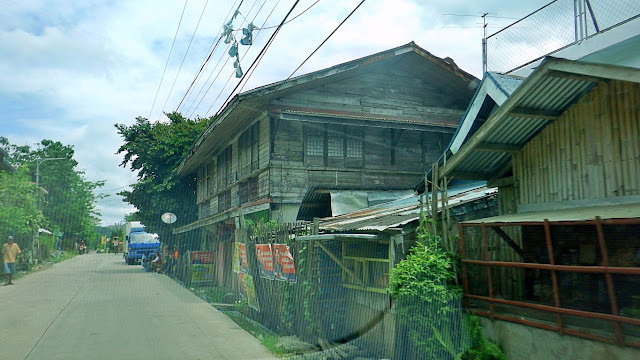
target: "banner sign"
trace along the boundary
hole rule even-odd
[[[293,283],[297,282],[297,278],[293,256],[290,252],[289,246],[285,244],[273,244],[274,264],[275,278],[276,280],[292,282]]]
[[[257,311],[260,311],[258,300],[255,289],[253,278],[252,276],[241,272],[236,275],[238,275],[238,283],[241,293],[247,298],[248,306],[252,308]]]
[[[214,282],[214,269],[213,264],[191,264],[191,282]]]
[[[258,263],[260,277],[269,279],[273,280],[275,277],[273,257],[271,246],[271,244],[256,244],[255,247],[256,258]]]
[[[213,262],[213,253],[210,251],[192,251],[190,254],[192,264],[200,263],[201,264],[212,264]]]
[[[241,272],[248,273],[248,262],[247,255],[246,244],[238,242],[236,242],[234,248],[234,262],[233,271],[237,273]]]

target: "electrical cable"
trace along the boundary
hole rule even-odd
[[[201,74],[208,65],[211,58],[213,54],[217,48],[219,44],[222,39],[222,35],[220,35],[216,41],[215,40],[207,53],[208,54],[203,61],[198,72],[197,73],[179,104],[176,109],[176,113],[178,111],[183,102],[188,100],[192,94],[191,90],[194,85],[201,79],[200,76]],[[225,17],[225,19],[229,18],[233,9],[237,7],[236,6],[237,0],[236,0]],[[244,0],[241,0],[240,4],[238,5],[237,10],[241,6]]]
[[[196,26],[189,43],[184,55],[181,63],[173,83],[171,87],[162,109],[163,113],[166,106],[176,83],[182,68],[191,46],[196,33],[199,27],[199,25],[206,10],[208,3],[209,0],[206,0],[202,11]]]
[[[293,11],[298,4],[300,0],[296,0],[296,1],[281,22],[258,55],[247,70],[247,74],[256,66],[257,66],[263,57],[265,52],[270,46],[289,16]],[[241,79],[224,102],[221,107],[215,115],[218,115],[238,88],[242,83],[247,81],[253,73],[252,71],[251,73]]]
[[[302,15],[310,9],[320,1],[321,0],[316,0],[316,1],[300,13],[288,21],[283,24],[284,25],[285,25],[293,21]],[[261,30],[265,30],[275,28],[277,27],[277,25],[273,25],[273,26],[266,27],[262,27]],[[238,29],[237,31],[241,30],[242,29]]]
[[[225,65],[226,65],[231,58],[224,55],[227,54],[229,49],[232,45],[230,43],[223,54],[205,82],[198,93],[195,100],[193,101],[191,105],[187,110],[188,113],[191,109],[191,108],[199,96],[209,80],[222,60],[222,59],[226,57],[226,60],[216,75],[214,79],[207,89],[207,90],[198,103],[194,109],[188,117],[188,118],[192,118],[195,112],[200,105],[204,98],[207,94],[217,79]],[[252,10],[257,2],[257,0],[255,0],[248,12],[249,14]],[[266,2],[266,0],[265,1],[258,11],[255,16],[257,16],[260,11]],[[238,7],[237,11],[239,12],[239,9],[242,4],[242,2]],[[246,19],[243,15],[243,17],[246,22]]]
[[[229,82],[232,78],[234,74],[230,74],[226,82],[205,114],[205,116],[210,112],[212,108],[220,97],[224,91]],[[280,1],[281,0],[278,0],[270,12],[265,19],[262,25],[266,24],[266,23],[273,13],[278,5]],[[250,45],[247,49],[247,50],[243,55],[240,61],[241,62],[242,62],[248,53],[249,49],[254,45]],[[254,42],[258,36],[261,32],[263,28],[261,26],[256,34],[254,38]],[[254,19],[252,20],[255,20],[255,16]],[[257,18],[257,13],[256,16]]]
[[[366,0],[361,0],[360,2],[349,14],[324,40],[295,70],[285,79],[283,83],[289,80],[307,61],[326,43],[333,35],[357,10]]]
[[[189,0],[185,0],[185,2],[180,18],[179,22],[170,50],[161,78],[157,91],[155,95],[153,103],[148,116],[147,119],[149,119],[150,118],[157,99],[158,94],[165,75],[172,52],[177,36],[183,17],[188,1]]]
[[[196,106],[188,117],[192,118],[194,114],[202,102],[221,73],[225,66],[229,61],[232,58],[228,56],[225,62],[216,75],[216,76],[207,89]],[[258,15],[266,3],[265,0],[254,16],[253,20],[255,21],[255,19]],[[206,85],[206,81],[198,94],[198,97]],[[257,2],[256,0],[249,11],[249,14]],[[275,6],[269,14],[267,20],[273,12]],[[226,86],[230,80],[231,76],[224,85]],[[228,50],[231,45],[230,43],[226,50]],[[207,80],[213,75],[213,71]],[[246,51],[243,57],[243,60],[246,55]],[[281,1],[279,0],[276,5]],[[221,58],[218,63],[223,59]],[[187,112],[192,108],[190,107]],[[252,46],[252,45],[248,47],[250,48]],[[216,67],[217,69],[217,64]],[[215,72],[215,67],[214,70]]]

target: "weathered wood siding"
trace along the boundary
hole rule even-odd
[[[276,104],[299,106],[307,106],[319,109],[325,109],[382,115],[403,116],[408,118],[436,122],[459,120],[462,116],[467,104],[451,104],[451,98],[425,81],[403,71],[389,69],[385,71],[374,71],[324,85],[316,88],[295,93],[279,100]]]
[[[640,195],[640,85],[617,81],[600,83],[571,107],[556,121],[525,145],[521,151],[514,155],[513,162],[514,175],[518,186],[518,204],[532,204],[558,201],[592,199],[634,195]]]

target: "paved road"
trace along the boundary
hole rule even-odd
[[[151,359],[155,360],[172,359],[273,359],[270,353],[252,336],[240,328],[227,317],[164,275],[143,272],[140,265],[127,266],[120,256],[110,254],[88,254],[65,261],[48,270],[36,273],[17,279],[14,286],[0,286],[0,360],[25,359],[33,360],[70,359]]]

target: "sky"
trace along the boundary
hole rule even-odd
[[[110,195],[96,204],[104,226],[123,221],[124,215],[135,210],[115,194],[136,181],[135,173],[121,166],[122,156],[116,153],[122,141],[113,124],[120,123],[130,125],[140,116],[156,121],[167,121],[163,113],[178,109],[189,118],[211,116],[220,108],[237,83],[233,67],[224,42],[217,48],[192,91],[186,92],[230,15],[241,1],[201,0],[184,0],[72,0],[64,1],[28,0],[4,0],[0,10],[0,108],[3,112],[0,122],[0,134],[16,145],[33,145],[46,138],[74,146],[76,159],[89,181],[106,180],[106,185],[98,191]],[[487,32],[491,34],[545,5],[549,1],[459,0],[437,1],[415,0],[367,0],[295,75],[300,75],[402,45],[412,41],[437,57],[451,57],[460,68],[481,79],[482,73],[482,13],[489,13]],[[358,4],[360,0],[321,0],[310,7],[316,0],[301,0],[292,12],[290,18],[308,10],[282,28],[243,87],[243,91],[287,78]],[[241,29],[250,21],[260,28],[279,24],[295,2],[291,0],[244,0],[239,8],[240,13],[233,22],[234,29]],[[254,31],[254,46],[239,46],[242,68],[246,70],[261,50],[273,32],[274,28]],[[236,40],[241,40],[242,32],[234,32]],[[186,93],[186,100],[177,108]]]

